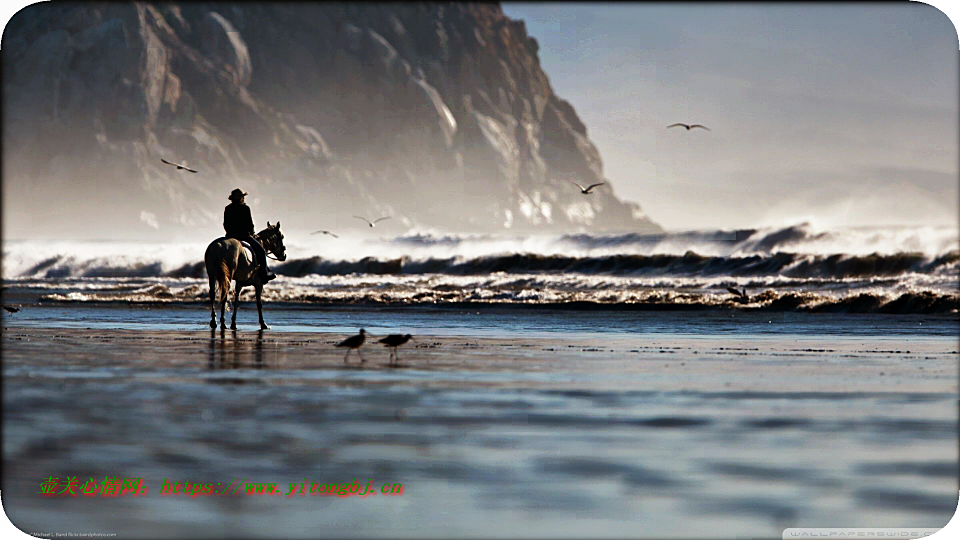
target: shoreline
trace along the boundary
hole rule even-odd
[[[883,301],[879,295],[861,294],[815,304],[804,304],[799,295],[787,293],[763,305],[742,305],[728,301],[713,303],[691,302],[606,302],[586,301],[552,302],[477,301],[455,302],[402,302],[387,300],[365,300],[323,301],[263,300],[263,307],[271,309],[332,309],[355,308],[386,308],[390,309],[419,308],[445,310],[482,309],[501,310],[535,310],[569,312],[643,312],[772,313],[847,314],[873,314],[893,316],[915,315],[957,317],[960,312],[960,296],[953,294],[937,295],[925,293],[905,293],[892,300]],[[144,300],[120,299],[114,300],[98,299],[40,298],[33,303],[23,303],[23,294],[7,297],[13,302],[28,306],[60,306],[79,305],[93,307],[116,307],[123,306],[151,308],[174,307],[209,307],[209,300]],[[245,292],[240,304],[249,305],[253,303],[252,293]]]

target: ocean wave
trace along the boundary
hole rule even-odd
[[[874,273],[881,276],[904,271],[935,272],[939,266],[957,265],[958,231],[950,228],[924,227],[817,231],[806,223],[783,228],[674,232],[648,235],[636,234],[607,235],[575,234],[552,236],[489,234],[466,235],[417,232],[390,238],[352,237],[347,232],[340,238],[287,234],[287,253],[297,259],[280,266],[288,275],[362,273],[387,274],[391,273],[442,272],[458,274],[504,271],[508,272],[655,273],[686,275],[697,272],[742,274],[789,272],[793,275],[853,276]],[[7,277],[137,277],[160,276],[203,277],[202,259],[207,242],[136,243],[132,242],[67,242],[11,241],[3,245],[3,275]],[[934,270],[924,268],[929,262]]]
[[[941,313],[956,313],[960,304],[960,294],[954,291],[916,290],[902,292],[867,289],[839,292],[821,292],[809,290],[778,290],[768,288],[758,292],[752,290],[747,299],[732,295],[723,288],[703,290],[636,288],[599,285],[591,288],[565,287],[558,283],[548,286],[531,278],[520,280],[510,280],[462,285],[450,281],[383,284],[359,280],[353,283],[328,286],[315,284],[281,285],[263,290],[263,299],[267,302],[294,304],[444,305],[476,304],[541,306],[555,308],[649,310],[701,310],[734,309],[781,312],[794,311],[850,313],[932,314]],[[118,303],[138,304],[161,303],[191,303],[206,304],[209,300],[209,290],[204,283],[196,282],[179,286],[156,283],[132,290],[127,288],[110,291],[102,289],[45,294],[40,296],[40,302]],[[253,299],[253,291],[247,287],[241,301]]]
[[[387,258],[367,257],[357,260],[332,260],[317,256],[273,264],[272,269],[278,274],[291,277],[348,275],[357,274],[384,275],[445,274],[451,275],[522,274],[536,273],[652,277],[781,276],[791,278],[837,279],[903,276],[909,274],[956,276],[960,270],[960,252],[954,251],[933,258],[920,253],[856,256],[837,254],[824,256],[787,253],[741,256],[706,256],[691,252],[680,255],[617,255],[588,257],[530,254],[512,254],[464,258],[459,257],[418,259],[409,257]],[[161,277],[204,278],[207,273],[202,262],[187,263],[166,271],[160,262],[133,262],[125,266],[113,261],[97,259],[78,261],[73,257],[49,258],[25,270],[19,277],[51,279],[74,277],[90,278]]]

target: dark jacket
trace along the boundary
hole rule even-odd
[[[228,237],[239,238],[245,238],[254,234],[254,224],[250,208],[244,203],[233,202],[225,207],[223,225]]]

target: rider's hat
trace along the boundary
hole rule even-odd
[[[247,195],[249,193],[244,192],[238,188],[233,190],[228,198],[229,200],[233,201],[238,200],[243,197]]]

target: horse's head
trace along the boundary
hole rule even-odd
[[[278,221],[275,225],[271,225],[268,220],[266,229],[257,234],[264,248],[268,253],[272,253],[281,261],[286,260],[285,247],[283,241],[283,235],[280,229],[280,224]]]

